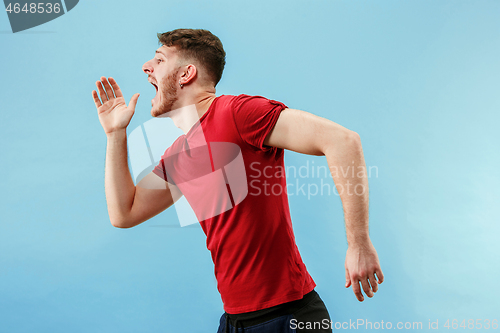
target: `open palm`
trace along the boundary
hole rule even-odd
[[[121,91],[118,85],[114,79],[110,77],[109,80],[101,76],[101,80],[96,82],[96,84],[99,94],[93,89],[92,94],[97,109],[100,122],[106,134],[112,133],[112,132],[124,129],[127,127],[134,113],[139,94],[133,95],[127,107]]]

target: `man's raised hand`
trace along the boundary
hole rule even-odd
[[[114,79],[110,77],[108,81],[105,77],[101,77],[100,81],[96,81],[97,91],[93,90],[92,95],[97,109],[100,122],[106,134],[109,134],[113,132],[126,129],[135,111],[136,104],[140,94],[133,95],[127,107],[121,91],[118,85]]]

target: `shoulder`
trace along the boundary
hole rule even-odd
[[[168,147],[166,149],[160,159],[164,159],[168,158],[185,150],[186,142],[186,135],[182,134]]]
[[[283,103],[269,98],[264,96],[258,95],[240,94],[238,95],[222,95],[226,101],[232,108],[234,112],[244,112],[245,110],[252,111],[257,109],[264,108],[274,107],[278,106],[284,108],[288,107]]]

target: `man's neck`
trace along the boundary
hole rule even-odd
[[[215,92],[216,91],[212,92],[207,92],[199,96],[199,97],[196,103],[196,108],[198,115],[198,119],[202,117],[208,110],[210,106],[216,97]]]
[[[176,103],[175,109],[169,112],[169,117],[173,120],[174,124],[186,134],[199,120],[208,110],[210,106],[216,97],[215,91],[204,91],[190,98],[187,96],[183,99],[179,99],[178,103]]]

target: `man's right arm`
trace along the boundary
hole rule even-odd
[[[127,160],[127,139],[125,130],[119,130],[111,133],[107,135],[107,143],[105,173],[105,188],[109,217],[113,226],[121,228],[128,228],[133,227],[147,220],[160,213],[169,207],[174,203],[170,189],[165,181],[153,173],[149,174],[145,177],[135,186],[130,173]]]
[[[127,142],[126,129],[134,113],[139,94],[135,94],[127,107],[119,86],[113,78],[101,77],[101,80],[96,82],[98,92],[94,90],[92,94],[98,113],[99,119],[107,137],[105,176],[105,190],[109,216],[113,226],[121,228],[129,228],[137,225],[160,213],[174,203],[169,186],[163,179],[152,173],[144,177],[135,187],[128,167],[127,154]]]

